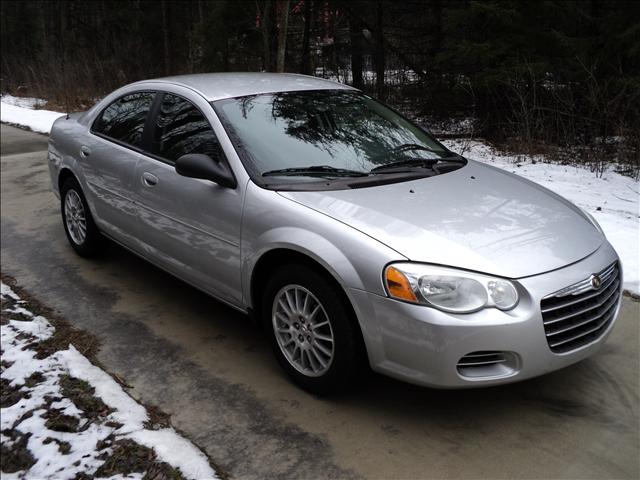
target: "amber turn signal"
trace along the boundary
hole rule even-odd
[[[417,302],[417,298],[412,289],[409,281],[404,274],[394,267],[388,267],[385,272],[386,285],[389,293],[392,297],[416,303]]]

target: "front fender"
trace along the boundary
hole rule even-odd
[[[247,292],[246,299],[250,303],[252,298],[251,285],[252,273],[259,259],[272,250],[285,249],[295,251],[312,259],[321,265],[341,284],[344,289],[349,288],[364,290],[365,285],[358,272],[342,251],[325,238],[314,232],[296,227],[279,227],[265,232],[256,238],[252,254],[244,258],[243,269],[247,274],[243,274],[243,291]]]
[[[304,255],[315,261],[326,269],[346,291],[350,289],[361,290],[383,295],[382,273],[384,268],[389,262],[406,258],[382,243],[341,222],[282,196],[274,191],[263,189],[249,181],[243,213],[241,250],[242,264],[242,284],[244,303],[251,308],[251,281],[254,268],[262,256],[275,249],[289,249]]]

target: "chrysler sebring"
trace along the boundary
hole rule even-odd
[[[108,238],[172,274],[263,323],[280,365],[297,384],[314,393],[336,392],[347,387],[367,364],[375,371],[420,385],[449,388],[495,385],[534,377],[569,365],[595,353],[611,331],[620,306],[622,274],[619,258],[593,217],[551,191],[511,173],[463,157],[446,148],[423,129],[359,90],[323,79],[290,74],[228,73],[169,77],[130,84],[109,95],[88,111],[58,118],[50,134],[48,159],[53,189],[61,201],[62,222],[71,246],[81,257],[99,254]]]

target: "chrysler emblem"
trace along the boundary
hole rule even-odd
[[[596,276],[595,274],[591,276],[590,281],[592,287],[596,290],[600,288],[601,284],[601,279],[597,274]]]

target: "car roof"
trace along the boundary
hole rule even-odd
[[[333,81],[305,75],[281,73],[263,73],[253,72],[229,73],[207,73],[170,76],[146,81],[141,83],[166,83],[183,86],[196,91],[210,101],[259,94],[292,91],[335,89],[342,89],[357,90],[352,87]]]

